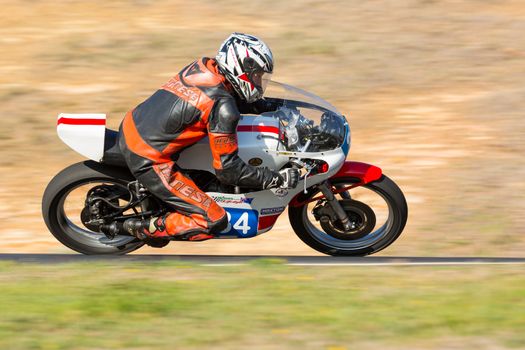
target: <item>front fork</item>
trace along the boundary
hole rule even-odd
[[[328,203],[334,212],[336,216],[340,221],[345,231],[350,231],[352,228],[350,221],[346,213],[332,191],[332,186],[328,180],[327,180],[318,185],[318,187],[326,199]],[[345,191],[341,193],[343,198],[351,196]]]
[[[365,185],[381,178],[382,174],[382,170],[375,166],[365,163],[350,161],[346,161],[338,172],[331,179],[344,178],[349,178],[356,179],[359,181],[349,186],[341,185],[335,185],[333,191],[329,179],[316,186],[322,193],[322,195],[303,198],[299,195],[295,196],[290,205],[296,207],[309,204],[308,203],[326,199],[336,216],[341,222],[346,232],[352,229],[348,216],[339,202],[335,198],[335,194],[340,194],[343,199],[351,199],[349,191],[353,188]]]

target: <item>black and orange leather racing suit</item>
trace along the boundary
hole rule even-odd
[[[214,168],[218,179],[226,184],[260,189],[279,186],[282,180],[279,174],[267,168],[257,168],[244,163],[238,156],[236,129],[240,116],[238,105],[225,78],[219,71],[215,59],[203,58],[192,63],[171,79],[150,97],[126,115],[120,127],[119,144],[128,166],[136,178],[154,195],[169,205],[174,210],[165,218],[165,231],[160,233],[155,237],[189,237],[200,234],[213,234],[227,228],[227,217],[224,209],[197,187],[184,170],[178,167],[175,161],[182,150],[194,144],[205,136],[209,136]],[[267,109],[261,103],[253,105],[253,111],[260,113]],[[241,108],[247,111],[246,103]]]

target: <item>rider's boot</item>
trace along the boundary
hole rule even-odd
[[[124,222],[123,226],[123,230],[129,234],[138,238],[142,240],[154,237],[158,238],[168,236],[165,226],[165,216],[161,216],[145,220],[140,219],[136,218],[128,219]]]
[[[214,238],[214,235],[201,232],[195,232],[191,233],[170,235],[166,229],[166,218],[171,214],[166,214],[159,217],[154,217],[148,220],[143,220],[134,218],[126,220],[123,225],[123,230],[133,236],[137,237],[138,239],[145,240],[149,238],[161,238],[173,240],[179,240],[200,241]]]

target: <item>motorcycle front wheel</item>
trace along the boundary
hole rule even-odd
[[[336,197],[353,222],[356,231],[345,233],[340,224],[335,220],[328,220],[328,215],[319,220],[319,207],[327,204],[322,201],[308,203],[298,206],[290,206],[288,212],[291,225],[298,237],[310,247],[322,253],[334,256],[363,256],[376,253],[392,244],[401,234],[406,224],[408,213],[407,203],[402,192],[396,184],[384,174],[379,180],[341,193]],[[354,178],[339,178],[330,180],[331,185],[335,188],[343,188],[359,182]],[[319,190],[309,193],[308,198],[313,198],[319,194]]]

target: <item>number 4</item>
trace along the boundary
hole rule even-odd
[[[251,227],[248,224],[249,218],[249,216],[248,212],[244,212],[239,218],[233,226],[234,229],[242,232],[242,234],[246,234],[250,231]]]

